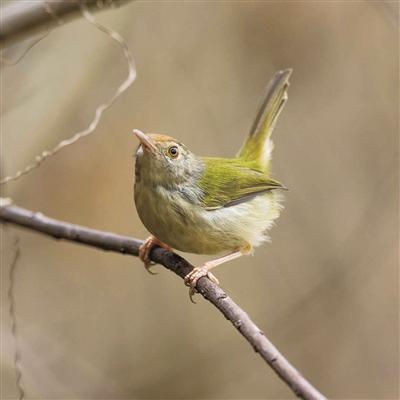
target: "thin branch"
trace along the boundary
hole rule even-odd
[[[50,0],[44,0],[26,1],[17,0],[2,5],[0,11],[1,16],[0,31],[0,48],[4,47],[31,36],[39,31],[48,29],[49,25],[55,22],[60,25],[69,20],[75,16],[79,16],[80,6],[80,0],[60,0],[56,1]],[[90,9],[94,11],[109,7],[126,4],[129,0],[86,0],[86,3]]]
[[[277,374],[292,390],[299,397],[305,399],[321,400],[325,399],[288,361],[267,338],[263,332],[255,325],[249,317],[222,289],[204,276],[197,282],[197,289],[200,294],[214,305],[234,326]],[[10,204],[6,199],[0,199],[0,222],[12,223],[47,235],[57,239],[62,239],[110,251],[137,256],[142,241],[128,237],[84,227],[49,218],[40,213],[36,213]],[[183,278],[193,269],[192,265],[175,253],[156,247],[150,254],[151,260],[162,265]]]
[[[19,236],[16,235],[14,242],[14,255],[10,265],[9,274],[9,285],[7,293],[9,304],[9,315],[11,322],[11,333],[13,337],[14,341],[15,350],[14,351],[14,362],[16,378],[16,385],[18,392],[18,399],[20,400],[24,398],[25,392],[23,386],[22,378],[21,357],[21,353],[17,338],[18,338],[19,334],[17,326],[17,320],[15,303],[15,277],[17,268],[17,264],[20,257],[20,243]]]
[[[93,15],[90,13],[85,1],[81,0],[80,3],[81,11],[84,18],[102,32],[118,43],[122,50],[128,65],[128,76],[118,87],[112,96],[105,102],[101,104],[96,108],[94,117],[88,126],[84,129],[63,140],[50,150],[45,150],[39,155],[35,157],[34,161],[14,174],[5,177],[0,180],[0,185],[16,180],[41,166],[43,162],[58,153],[65,148],[94,133],[101,119],[103,112],[110,108],[119,97],[132,85],[136,78],[137,73],[133,56],[128,47],[126,40],[118,33],[97,22]]]

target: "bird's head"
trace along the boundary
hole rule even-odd
[[[134,128],[133,132],[140,141],[136,154],[136,179],[147,179],[156,184],[161,184],[164,186],[172,186],[181,185],[190,180],[197,178],[202,172],[204,168],[202,161],[186,148],[187,147],[175,139],[166,135],[154,134],[146,134]]]

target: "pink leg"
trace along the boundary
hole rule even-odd
[[[189,295],[192,302],[194,302],[192,297],[196,292],[196,288],[197,282],[201,277],[206,276],[214,283],[219,284],[218,279],[209,271],[213,268],[226,262],[233,260],[251,252],[251,246],[249,245],[239,250],[233,252],[221,257],[208,261],[202,266],[194,268],[184,279],[185,285],[190,287],[189,291]]]
[[[149,255],[154,246],[158,246],[170,251],[172,250],[171,247],[157,239],[155,236],[152,235],[146,239],[139,249],[139,257],[143,262],[147,271],[151,274],[155,274],[157,273],[151,271],[150,268],[152,264],[150,258],[149,260]]]

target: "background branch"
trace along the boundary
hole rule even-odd
[[[55,22],[60,25],[75,16],[79,15],[80,7],[80,1],[66,0],[51,1],[47,0],[23,1],[18,0],[2,5],[1,8],[0,38],[0,49],[15,42],[23,39],[41,30],[45,30],[49,25]],[[93,11],[124,4],[130,0],[86,0],[85,4]]]
[[[267,338],[263,332],[255,325],[249,317],[222,289],[204,276],[197,282],[197,289],[202,296],[213,304],[233,325],[278,375],[293,391],[299,397],[306,399],[320,400],[325,399],[288,361]],[[49,218],[40,213],[36,213],[7,203],[6,199],[1,199],[0,212],[0,221],[14,224],[51,236],[57,239],[62,239],[110,251],[137,256],[142,241],[125,236],[114,234],[64,222]],[[150,253],[150,258],[155,262],[161,264],[183,278],[193,269],[192,265],[175,253],[157,247]]]

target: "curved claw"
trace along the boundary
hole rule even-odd
[[[152,271],[151,268],[152,267],[156,264],[152,262],[144,262],[144,265],[147,272],[152,275],[157,275],[158,273],[159,272]]]
[[[139,248],[139,258],[143,261],[146,271],[153,275],[159,274],[156,272],[154,272],[150,269],[155,263],[152,262],[149,257],[152,249],[156,246],[159,246],[165,249],[170,251],[171,249],[172,248],[159,240],[154,236],[149,236]]]
[[[189,296],[190,300],[193,304],[197,304],[195,300],[194,302],[193,296],[197,293],[197,290],[194,288],[190,287],[189,290]]]
[[[211,281],[218,285],[219,283],[218,279],[211,273],[207,267],[207,265],[202,266],[194,268],[190,273],[185,276],[184,280],[184,284],[190,288],[189,291],[189,296],[192,303],[196,303],[193,299],[193,297],[197,292],[196,286],[198,281],[201,277],[207,276]]]

